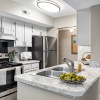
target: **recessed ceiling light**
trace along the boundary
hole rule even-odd
[[[37,0],[37,6],[40,8],[49,12],[59,12],[60,10],[60,5],[53,1],[49,0]]]

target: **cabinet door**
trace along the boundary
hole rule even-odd
[[[40,27],[36,25],[34,25],[33,28],[33,35],[38,35],[36,36],[41,35]]]
[[[16,39],[15,46],[19,46],[20,47],[24,46],[24,22],[16,21]]]
[[[25,46],[30,47],[32,47],[32,39],[33,27],[31,24],[25,23]]]
[[[23,73],[31,72],[31,68],[32,70],[31,65],[32,64],[25,64],[27,65],[23,65]]]
[[[78,45],[82,46],[86,46],[91,45],[91,9],[89,8],[85,8],[87,9],[78,10],[77,15],[78,19],[77,17],[77,41]]]
[[[15,21],[11,19],[7,18],[2,18],[2,32],[3,34],[7,34],[10,35],[10,34],[15,36]]]
[[[32,71],[40,70],[39,69],[39,63],[36,63],[32,64]]]

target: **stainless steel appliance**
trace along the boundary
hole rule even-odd
[[[1,41],[0,39],[0,53],[7,53],[8,51],[8,47],[7,49],[8,46],[8,42],[6,41]]]
[[[27,49],[32,52],[32,59],[35,60],[40,60],[40,69],[50,67],[56,65],[57,65],[57,39],[55,37],[43,36],[33,36],[32,39],[32,47]]]
[[[17,88],[16,90],[17,84],[15,80],[14,82],[15,71],[16,67],[20,67],[23,65],[20,63],[13,63],[9,62],[9,57],[8,59],[7,53],[0,53],[0,72],[1,72],[3,72],[1,71],[5,69],[6,71],[6,83],[5,84],[1,84],[0,82],[0,100],[17,100]],[[1,75],[3,74],[0,73]],[[1,79],[0,81],[1,83]]]

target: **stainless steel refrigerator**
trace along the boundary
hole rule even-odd
[[[33,52],[32,53],[32,59],[35,60],[40,60],[40,69],[50,67],[56,65],[57,65],[57,39],[55,37],[43,36],[32,36],[32,46],[33,47],[29,48],[29,51]]]

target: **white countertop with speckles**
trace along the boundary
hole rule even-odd
[[[41,61],[37,60],[28,60],[26,61],[19,61],[16,63],[22,63],[23,65],[27,64],[38,63]]]
[[[83,66],[83,67],[85,70],[86,71],[81,71],[83,72],[79,73],[79,75],[83,75],[87,78],[85,82],[84,83],[79,85],[80,84],[74,85],[76,84],[70,84],[64,83],[61,81],[59,81],[61,80],[56,78],[52,78],[36,75],[34,74],[38,72],[40,72],[38,71],[30,73],[28,73],[20,75],[16,75],[15,78],[16,81],[31,85],[31,86],[40,88],[53,92],[58,93],[63,95],[68,96],[68,95],[74,97],[82,96],[99,78],[100,76],[100,68],[96,68],[87,66]],[[53,66],[55,67],[59,66],[66,67],[66,64],[62,64],[62,65]],[[53,68],[51,67],[49,68],[48,68],[41,70],[40,71],[51,69]]]

